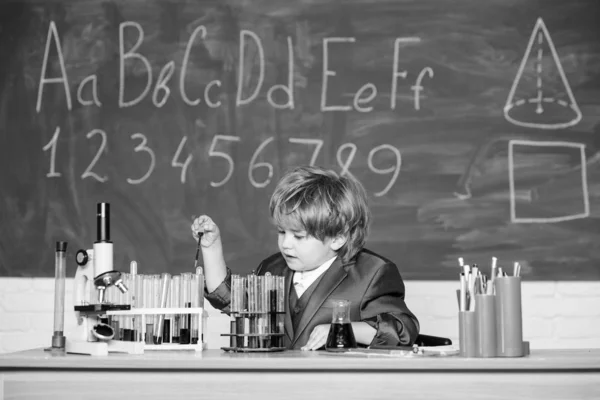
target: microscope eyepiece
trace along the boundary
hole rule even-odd
[[[97,243],[110,242],[110,203],[97,203]]]

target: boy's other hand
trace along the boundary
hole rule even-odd
[[[330,324],[322,324],[316,326],[311,333],[306,345],[300,349],[304,351],[317,350],[325,346],[328,336],[330,329]]]
[[[202,215],[193,221],[191,228],[193,236],[196,241],[198,240],[198,235],[201,231],[203,234],[201,241],[201,247],[209,247],[213,245],[216,241],[220,239],[220,232],[218,226],[213,222],[211,218],[205,215]]]

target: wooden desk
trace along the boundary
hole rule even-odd
[[[530,357],[507,359],[465,359],[457,357],[373,358],[354,358],[325,355],[314,352],[293,351],[265,354],[232,354],[210,349],[201,353],[185,352],[150,352],[136,356],[112,354],[106,357],[70,355],[54,356],[40,349],[10,354],[0,355],[0,400],[17,399],[173,399],[177,398],[196,399],[294,399],[309,400],[392,399],[396,400],[421,399],[544,399],[600,399],[600,350],[559,350],[533,351]]]

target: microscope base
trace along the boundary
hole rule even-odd
[[[117,340],[110,340],[106,343],[108,343],[108,351],[111,353],[117,353],[138,354],[144,354],[145,342],[129,342]]]
[[[93,342],[81,341],[72,341],[67,338],[65,349],[66,353],[81,354],[95,356],[106,356],[110,353],[144,354],[144,342],[126,342],[115,340]]]
[[[107,342],[99,342],[77,341],[72,341],[67,338],[66,343],[65,349],[66,353],[81,354],[95,356],[108,356],[108,346]]]

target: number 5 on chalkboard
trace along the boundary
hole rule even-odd
[[[234,162],[230,155],[226,153],[219,151],[214,150],[218,141],[221,140],[236,142],[240,142],[240,137],[235,136],[223,135],[215,135],[211,144],[209,151],[209,156],[214,157],[219,157],[223,158],[227,161],[229,165],[229,169],[224,179],[219,182],[210,182],[212,187],[219,187],[224,185],[230,178],[233,173],[234,169]]]

